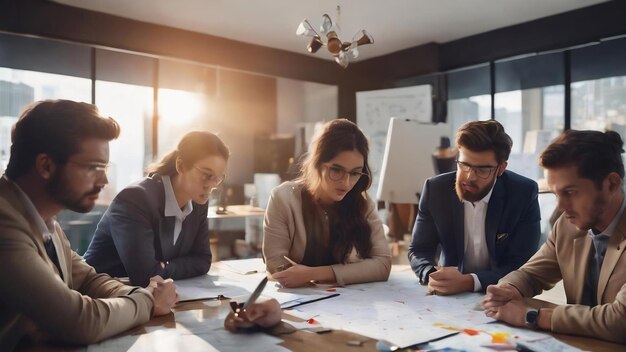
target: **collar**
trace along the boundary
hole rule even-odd
[[[173,188],[170,177],[166,175],[161,176],[161,177],[164,188],[165,198],[165,203],[164,216],[175,216],[176,218],[183,219],[192,212],[193,208],[192,202],[191,200],[181,209],[178,205]]]
[[[23,191],[19,185],[10,179],[5,175],[6,180],[14,185],[18,191],[19,196],[27,211],[28,215],[35,224],[42,235],[44,242],[52,238],[52,234],[54,231],[54,220],[50,220],[50,221],[46,223],[39,213],[27,194]]]
[[[611,235],[614,231],[623,214],[626,207],[626,194],[625,194],[621,205],[619,210],[616,214],[615,216],[605,230],[600,233],[596,234],[594,233],[592,229],[589,229],[588,232],[592,239],[595,237],[599,238],[599,237],[603,236],[610,237]]]

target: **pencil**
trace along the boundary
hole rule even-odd
[[[287,256],[283,256],[285,259],[293,265],[298,265],[298,263],[297,263],[288,257]]]

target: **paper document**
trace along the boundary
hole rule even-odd
[[[176,329],[157,329],[141,335],[126,336],[114,337],[103,341],[97,344],[89,345],[86,349],[87,352],[115,352],[119,351],[136,352],[148,351],[163,352],[175,351],[202,352],[212,352],[223,351],[214,346],[209,340],[192,334],[186,334]]]
[[[195,300],[216,298],[220,295],[227,297],[241,296],[242,295],[249,294],[249,290],[245,288],[229,282],[220,280],[220,277],[209,275],[208,274],[192,278],[175,281],[176,288],[181,302]]]
[[[524,349],[528,351],[543,352],[578,352],[582,350],[569,345],[562,342],[553,337],[547,337],[539,340],[519,342],[517,344],[518,348]]]
[[[306,304],[312,303],[331,298],[339,296],[339,293],[332,294],[323,294],[309,295],[292,300],[284,302],[280,305],[282,309],[289,309],[297,307]]]
[[[454,324],[460,328],[471,327],[494,320],[473,309],[482,296],[473,294],[450,296],[426,296],[426,286],[419,285],[412,270],[392,272],[388,281],[353,285],[336,289],[340,296],[311,305],[303,305],[288,313],[303,319],[313,317],[325,327],[345,330],[379,340],[384,340],[395,346],[402,348],[444,337],[458,332],[440,327]]]
[[[340,295],[335,292],[329,292],[324,289],[316,287],[290,288],[285,288],[274,282],[270,282],[263,293],[263,296],[276,299],[280,304],[282,309],[288,309],[305,304],[314,302],[338,296]]]
[[[227,311],[223,311],[216,316],[205,317],[201,312],[195,311],[174,312],[176,322],[179,327],[176,330],[199,338],[210,343],[215,349],[223,352],[236,351],[275,352],[288,350],[277,344],[284,342],[281,339],[261,332],[246,334],[234,334],[225,330],[223,326],[223,321]],[[183,348],[178,351],[186,351]]]
[[[240,274],[245,275],[257,273],[261,273],[265,272],[265,264],[262,258],[250,258],[252,259],[247,259],[229,260],[221,261],[222,268]]]

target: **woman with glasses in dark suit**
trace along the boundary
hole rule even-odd
[[[267,269],[278,282],[286,287],[300,287],[315,282],[343,285],[356,283],[388,280],[391,264],[390,252],[374,202],[366,194],[371,182],[368,161],[368,142],[361,130],[353,123],[342,118],[326,123],[321,133],[313,140],[308,154],[302,164],[301,175],[294,181],[284,183],[273,190],[265,216],[263,250]]]
[[[207,215],[209,194],[223,181],[230,150],[214,133],[195,131],[185,135],[178,144],[177,149],[169,153],[158,163],[149,167],[147,177],[121,191],[112,202],[100,221],[91,243],[83,258],[100,273],[106,273],[115,277],[129,277],[131,284],[145,286],[152,276],[158,275],[164,278],[181,279],[206,274],[210,267],[212,255],[210,249]]]

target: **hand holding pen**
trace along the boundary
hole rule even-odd
[[[276,299],[271,299],[263,302],[250,304],[242,313],[237,315],[233,312],[230,312],[226,318],[223,326],[230,332],[245,331],[250,328],[256,326],[264,328],[272,327],[280,322],[282,317],[282,311],[279,303]]]
[[[227,316],[224,325],[226,329],[232,332],[254,328],[255,326],[268,327],[275,325],[281,320],[282,313],[279,302],[274,299],[259,303],[255,302],[261,294],[267,283],[268,279],[266,276],[258,285],[247,301],[243,304],[239,304],[231,300],[231,307],[233,311]]]

